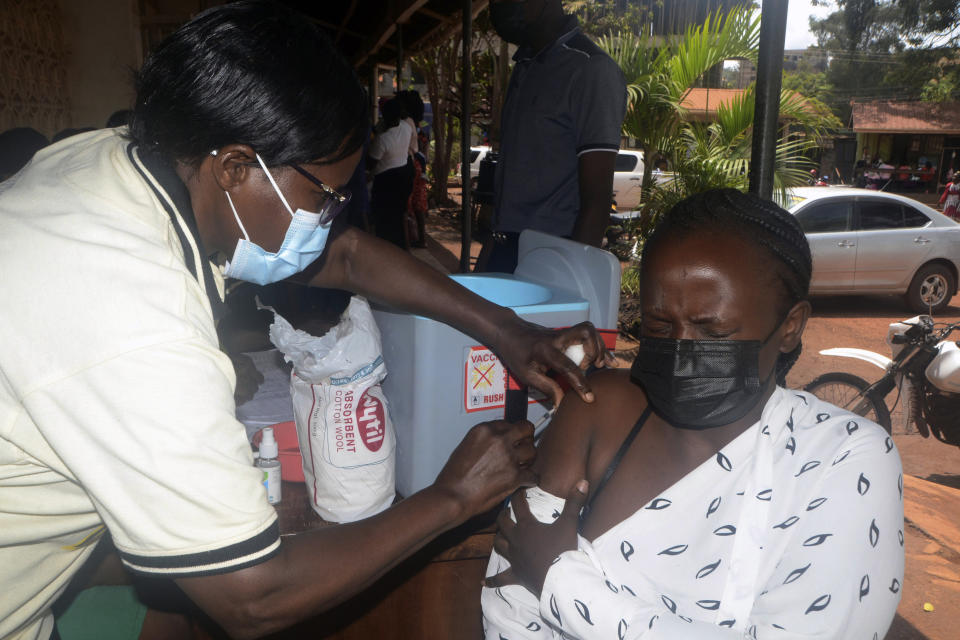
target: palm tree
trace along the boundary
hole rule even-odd
[[[738,58],[756,61],[759,41],[759,20],[749,8],[741,7],[722,14],[718,11],[708,17],[703,24],[689,27],[682,36],[662,37],[625,33],[601,39],[601,45],[621,67],[628,82],[628,106],[622,132],[637,139],[647,158],[642,186],[644,207],[651,222],[659,212],[686,196],[708,188],[721,187],[746,188],[752,145],[754,98],[752,89],[718,108],[716,123],[686,122],[683,101],[700,78],[713,67],[728,59]],[[784,197],[786,188],[805,183],[811,163],[805,154],[840,124],[824,105],[786,90],[780,97],[780,115],[791,122],[792,133],[784,130],[777,147],[775,182],[780,198]],[[674,169],[674,180],[659,185],[653,183],[651,160],[655,152],[667,156]]]
[[[683,100],[700,77],[713,67],[729,58],[746,58],[755,60],[759,36],[759,21],[745,8],[736,8],[724,16],[718,12],[709,16],[702,25],[690,26],[682,36],[653,36],[645,32],[641,34],[626,33],[600,38],[600,45],[619,65],[627,81],[628,104],[622,132],[635,138],[650,159],[655,151],[666,151],[676,146],[684,115]],[[648,160],[645,164],[642,188],[646,193],[651,187],[652,166]]]

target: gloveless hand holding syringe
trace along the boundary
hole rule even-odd
[[[566,348],[564,353],[568,358],[579,366],[581,365],[585,357],[585,351],[581,343],[576,343]],[[557,410],[558,404],[548,410],[534,425],[534,441],[538,440],[543,431]]]

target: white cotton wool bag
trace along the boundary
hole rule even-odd
[[[323,519],[332,522],[351,522],[377,514],[391,505],[395,496],[395,460],[396,438],[380,383],[386,375],[381,349],[380,333],[365,298],[354,296],[338,324],[320,337],[293,328],[288,321],[274,311],[274,321],[270,327],[270,340],[293,366],[290,387],[305,479],[313,508]]]

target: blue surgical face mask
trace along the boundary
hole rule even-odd
[[[302,271],[323,254],[332,224],[325,212],[315,213],[300,209],[294,212],[279,189],[273,177],[258,153],[255,157],[265,172],[271,184],[292,217],[280,248],[275,252],[269,252],[250,240],[229,194],[225,191],[229,203],[244,238],[239,239],[231,260],[226,264],[224,276],[263,285],[280,281]]]

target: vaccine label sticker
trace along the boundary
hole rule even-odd
[[[494,353],[483,346],[474,346],[465,351],[464,402],[464,408],[467,413],[478,411],[501,408],[505,405],[506,369]]]

